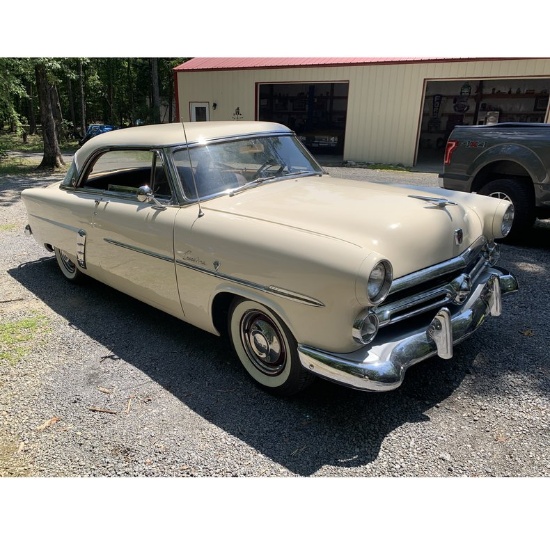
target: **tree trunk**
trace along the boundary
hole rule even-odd
[[[34,99],[33,86],[30,82],[28,85],[29,105],[28,121],[29,127],[29,135],[33,135],[37,132],[36,123],[36,119],[34,111]]]
[[[159,86],[158,63],[158,58],[151,58],[152,92],[153,123],[158,124],[160,123],[160,93]]]
[[[35,73],[38,92],[40,110],[42,127],[42,133],[44,144],[44,155],[39,167],[43,169],[52,169],[61,168],[64,163],[60,150],[58,141],[56,124],[52,107],[53,93],[54,86],[48,80],[46,68],[43,64],[38,63],[35,67]]]
[[[168,122],[174,122],[174,87],[173,77],[172,73],[170,73],[169,84],[168,83],[169,100],[168,98],[169,108],[168,115],[169,117]]]
[[[61,107],[58,90],[56,85],[50,85],[50,95],[53,115],[56,127],[56,132],[58,143],[65,140],[66,134],[63,127],[63,119]]]
[[[81,109],[81,122],[80,126],[81,132],[80,131],[81,137],[84,137],[86,133],[86,104],[85,100],[84,79],[83,69],[82,64],[82,60],[79,60],[78,64],[79,70],[80,99]]]
[[[74,101],[72,82],[71,78],[67,78],[67,90],[69,105],[69,115],[71,124],[69,133],[71,137],[74,137],[76,126],[76,121]]]

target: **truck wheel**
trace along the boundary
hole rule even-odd
[[[528,186],[522,182],[511,179],[499,179],[490,182],[481,188],[479,192],[481,194],[500,199],[504,199],[509,201],[513,204],[515,213],[513,225],[510,233],[504,241],[508,241],[516,239],[531,228],[534,224],[536,219],[534,201],[533,203],[532,194]]]
[[[272,311],[260,304],[252,301],[236,299],[231,308],[229,316],[229,330],[232,344],[244,368],[256,383],[269,392],[282,396],[291,396],[304,389],[314,377],[301,365],[298,354],[296,341],[284,323]]]

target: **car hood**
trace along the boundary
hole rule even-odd
[[[456,256],[462,252],[482,234],[482,221],[473,209],[459,203],[437,206],[431,202],[410,196],[437,197],[454,200],[454,193],[446,190],[402,187],[322,176],[324,177],[305,177],[268,183],[233,195],[213,199],[203,204],[204,209],[255,220],[254,226],[260,236],[263,225],[276,225],[289,227],[301,232],[313,233],[346,242],[353,246],[364,248],[366,253],[375,252],[389,259],[394,266],[394,276],[398,277]]]

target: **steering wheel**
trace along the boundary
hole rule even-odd
[[[253,176],[252,179],[254,180],[258,178],[263,175],[264,171],[265,171],[271,167],[273,167],[277,162],[273,159],[269,159],[263,164],[261,166]],[[275,175],[281,172],[286,166],[287,165],[283,163],[275,173],[274,172]]]

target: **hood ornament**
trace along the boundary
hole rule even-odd
[[[438,208],[443,208],[448,205],[457,205],[457,203],[444,198],[435,197],[421,196],[413,195],[409,195],[409,197],[425,201],[432,204]]]

